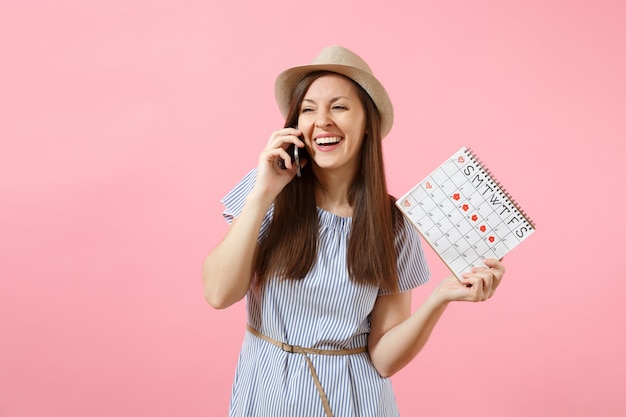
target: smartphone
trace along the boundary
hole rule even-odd
[[[306,155],[306,151],[305,148],[298,148],[295,144],[291,144],[287,149],[288,154],[291,156],[291,161],[295,164],[296,168],[296,175],[301,178],[301,167],[300,160],[302,156]],[[281,161],[281,169],[287,169],[283,161]],[[304,141],[303,136],[298,137],[302,141]]]

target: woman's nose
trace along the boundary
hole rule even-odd
[[[315,124],[316,127],[320,128],[324,128],[329,126],[332,125],[332,121],[328,115],[324,113],[325,114],[320,114]]]

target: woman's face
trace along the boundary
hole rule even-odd
[[[344,172],[348,175],[353,175],[359,165],[358,156],[362,145],[366,122],[366,114],[353,83],[342,76],[333,74],[329,74],[319,78],[311,84],[303,99],[298,120],[298,129],[302,131],[308,151],[312,159],[314,169],[317,167],[329,170],[335,170],[339,173]]]

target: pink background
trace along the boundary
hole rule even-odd
[[[0,15],[0,260],[0,417],[54,416],[220,416],[226,413],[235,365],[244,329],[244,302],[224,311],[213,311],[204,301],[200,273],[203,257],[226,233],[219,200],[255,162],[270,132],[283,125],[273,98],[273,78],[286,67],[308,63],[324,45],[343,44],[363,56],[388,88],[396,109],[396,123],[384,146],[391,192],[402,194],[462,145],[473,147],[538,225],[538,231],[506,258],[509,274],[496,297],[488,303],[454,305],[448,310],[423,353],[394,378],[399,405],[404,416],[591,416],[626,415],[625,279],[623,269],[626,144],[626,3],[622,1],[361,1],[347,2],[142,0],[130,1],[25,0],[4,3]],[[446,271],[428,248],[434,280],[413,293],[416,307]]]

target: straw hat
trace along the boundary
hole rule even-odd
[[[357,83],[369,94],[376,106],[381,116],[381,132],[383,139],[389,132],[393,124],[394,113],[391,101],[384,87],[374,76],[370,68],[365,61],[353,52],[341,46],[331,46],[323,49],[310,65],[294,67],[283,71],[277,78],[275,84],[275,96],[281,113],[285,118],[289,110],[289,105],[293,91],[298,82],[307,74],[317,71],[329,71],[341,74],[348,77]]]

